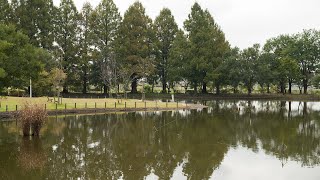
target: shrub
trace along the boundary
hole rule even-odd
[[[24,108],[19,112],[18,117],[19,121],[21,125],[22,131],[24,136],[30,136],[30,129],[33,136],[39,136],[40,132],[41,129],[44,123],[47,118],[47,112],[44,108],[39,106],[40,105],[26,103],[24,106]]]
[[[150,85],[146,84],[144,87],[145,94],[146,93],[152,93],[152,87]]]

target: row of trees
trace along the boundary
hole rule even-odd
[[[144,7],[140,2],[136,2],[128,8],[123,17],[112,0],[102,0],[98,6],[94,8],[88,3],[84,4],[82,10],[78,12],[72,0],[61,0],[59,7],[54,6],[51,0],[12,0],[9,4],[8,0],[0,0],[0,35],[0,88],[7,87],[22,88],[28,86],[29,78],[33,79],[38,94],[46,94],[52,85],[52,78],[61,83],[63,79],[53,78],[53,74],[61,74],[57,69],[64,71],[67,75],[63,85],[63,92],[75,91],[87,93],[90,85],[103,88],[105,93],[113,91],[120,91],[120,84],[124,91],[130,91],[136,93],[139,80],[146,81],[153,86],[161,82],[163,92],[167,92],[178,83],[182,84],[186,90],[190,87],[196,92],[207,93],[208,86],[219,94],[221,86],[232,86],[235,93],[241,84],[248,88],[248,93],[252,92],[253,86],[258,83],[269,92],[270,85],[278,85],[281,92],[285,91],[288,82],[290,91],[293,82],[303,86],[306,93],[311,79],[316,73],[319,60],[320,35],[319,31],[311,30],[295,35],[283,35],[269,40],[262,49],[258,44],[243,50],[231,48],[221,29],[207,10],[203,10],[198,3],[194,4],[188,17],[184,24],[184,29],[179,29],[170,10],[164,7],[154,21],[146,15]],[[59,84],[55,83],[55,90]]]
[[[131,83],[131,92],[136,93],[138,80],[146,80],[153,85],[161,81],[164,93],[174,81],[179,80],[171,78],[176,64],[171,62],[180,52],[172,53],[171,49],[177,37],[184,36],[183,30],[179,30],[174,18],[169,9],[164,8],[154,21],[146,15],[145,10],[140,2],[136,2],[121,16],[116,6],[112,0],[103,0],[94,10],[89,3],[84,4],[82,11],[78,12],[72,0],[62,0],[59,7],[55,7],[51,1],[39,0],[14,0],[10,3],[6,0],[2,0],[1,7],[1,24],[13,24],[20,33],[29,36],[28,43],[35,48],[39,48],[46,52],[47,57],[43,57],[34,60],[41,63],[42,67],[37,72],[32,65],[29,70],[22,73],[33,72],[39,76],[33,76],[26,74],[24,80],[17,78],[19,83],[8,83],[3,86],[10,86],[20,88],[26,86],[29,78],[39,81],[40,76],[44,71],[49,72],[54,66],[62,69],[67,75],[63,90],[65,93],[70,90],[77,91],[81,88],[83,93],[87,92],[89,84],[104,88],[105,94],[113,88],[117,89],[121,83],[127,91]],[[229,46],[225,39],[224,35],[208,11],[203,10],[196,2],[189,17],[185,23],[185,29],[189,34],[190,43],[188,46],[192,60],[192,69],[188,68],[196,78],[194,82],[195,87],[202,83],[205,92],[211,70],[216,68]],[[15,75],[6,70],[6,78]],[[4,61],[14,61],[16,54],[9,58]],[[5,66],[10,70],[10,66]]]
[[[284,93],[292,93],[292,88],[293,84],[299,85],[300,93],[304,92],[306,95],[308,87],[312,84],[316,87],[319,87],[319,75],[318,75],[320,59],[320,31],[312,30],[306,30],[301,33],[290,35],[283,35],[267,40],[266,44],[261,48],[259,44],[256,44],[248,48],[241,51],[237,48],[231,49],[230,53],[225,60],[217,70],[220,75],[220,80],[223,85],[231,85],[235,91],[241,82],[247,89],[248,93],[251,93],[255,84],[259,84],[262,90],[270,93],[270,85],[277,85],[279,92]]]

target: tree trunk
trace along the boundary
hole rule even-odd
[[[283,82],[280,82],[280,93],[285,94],[285,87]]]
[[[270,84],[268,84],[267,87],[267,93],[270,94]]]
[[[137,80],[135,77],[132,81],[131,86],[131,93],[137,93]]]
[[[198,85],[197,82],[194,82],[194,94],[197,94],[198,90],[197,92]]]
[[[216,84],[216,95],[219,95],[220,93],[220,85],[218,84]]]
[[[289,82],[288,87],[289,85],[288,93],[291,94],[292,94],[292,80],[290,79],[289,78]]]
[[[308,81],[309,80],[305,79],[304,78],[303,83],[304,94],[307,94],[308,85]]]
[[[233,87],[233,94],[236,94],[237,87]]]
[[[154,91],[155,82],[153,80],[152,85],[152,94]]]
[[[203,82],[202,89],[202,93],[205,94],[207,93],[207,83],[205,82]]]
[[[247,88],[249,96],[252,92],[252,89],[249,85]]]
[[[108,93],[108,86],[104,84],[103,87],[104,94],[107,95]]]
[[[69,93],[67,85],[65,85],[67,84],[63,85],[63,91],[61,91],[65,94]]]
[[[165,78],[163,78],[162,81],[162,93],[166,93],[167,85]]]
[[[83,82],[83,88],[82,93],[85,94],[87,93],[87,71],[85,67],[84,71]]]

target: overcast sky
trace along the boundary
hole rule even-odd
[[[307,29],[313,28],[320,29],[320,0],[196,0],[204,9],[208,9],[216,21],[223,30],[232,46],[237,46],[241,48],[245,48],[255,43],[263,44],[266,39],[282,34],[295,33]],[[195,0],[140,0],[146,9],[146,13],[153,19],[159,14],[160,10],[164,7],[170,8],[177,22],[182,29],[183,25],[183,22],[187,17]],[[122,15],[136,0],[114,0]],[[82,6],[87,0],[74,0],[75,4],[79,10]],[[89,2],[95,7],[101,0],[90,0]],[[53,0],[56,5],[59,5],[60,0]]]

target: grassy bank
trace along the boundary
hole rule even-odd
[[[25,103],[29,103],[38,104],[42,106],[48,110],[63,110],[86,109],[125,109],[125,108],[129,109],[158,108],[166,108],[173,109],[179,107],[185,107],[186,105],[181,103],[177,104],[176,102],[163,102],[157,101],[147,100],[143,102],[137,99],[123,99],[95,98],[63,98],[62,104],[57,104],[52,102],[48,102],[48,98],[46,97],[35,98],[15,97],[9,97],[0,99],[1,106],[0,108],[0,112],[4,112],[8,111],[9,112],[19,110],[23,107]]]

